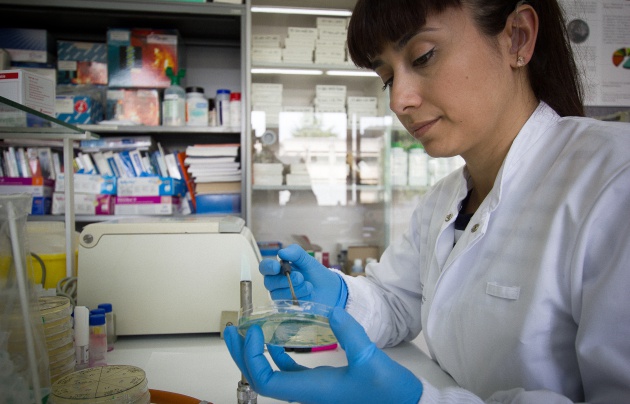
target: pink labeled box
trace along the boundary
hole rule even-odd
[[[115,200],[115,215],[171,215],[179,212],[180,206],[180,198],[172,196],[117,196]]]

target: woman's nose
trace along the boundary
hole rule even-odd
[[[400,115],[408,113],[411,110],[419,107],[422,102],[422,98],[418,90],[418,86],[409,80],[402,78],[397,78],[392,84],[390,90],[390,108],[395,114]]]

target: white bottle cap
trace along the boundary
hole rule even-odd
[[[88,308],[84,306],[76,306],[74,309],[74,337],[76,346],[84,346],[89,344],[89,318],[90,314]]]

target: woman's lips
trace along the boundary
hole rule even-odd
[[[430,130],[439,119],[440,118],[436,118],[436,119],[428,121],[425,121],[413,124],[410,128],[411,129],[411,133],[414,137],[415,138],[419,140],[422,137]]]

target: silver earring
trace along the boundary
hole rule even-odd
[[[518,68],[525,66],[525,60],[523,56],[518,56],[517,59],[517,67],[520,67]]]

